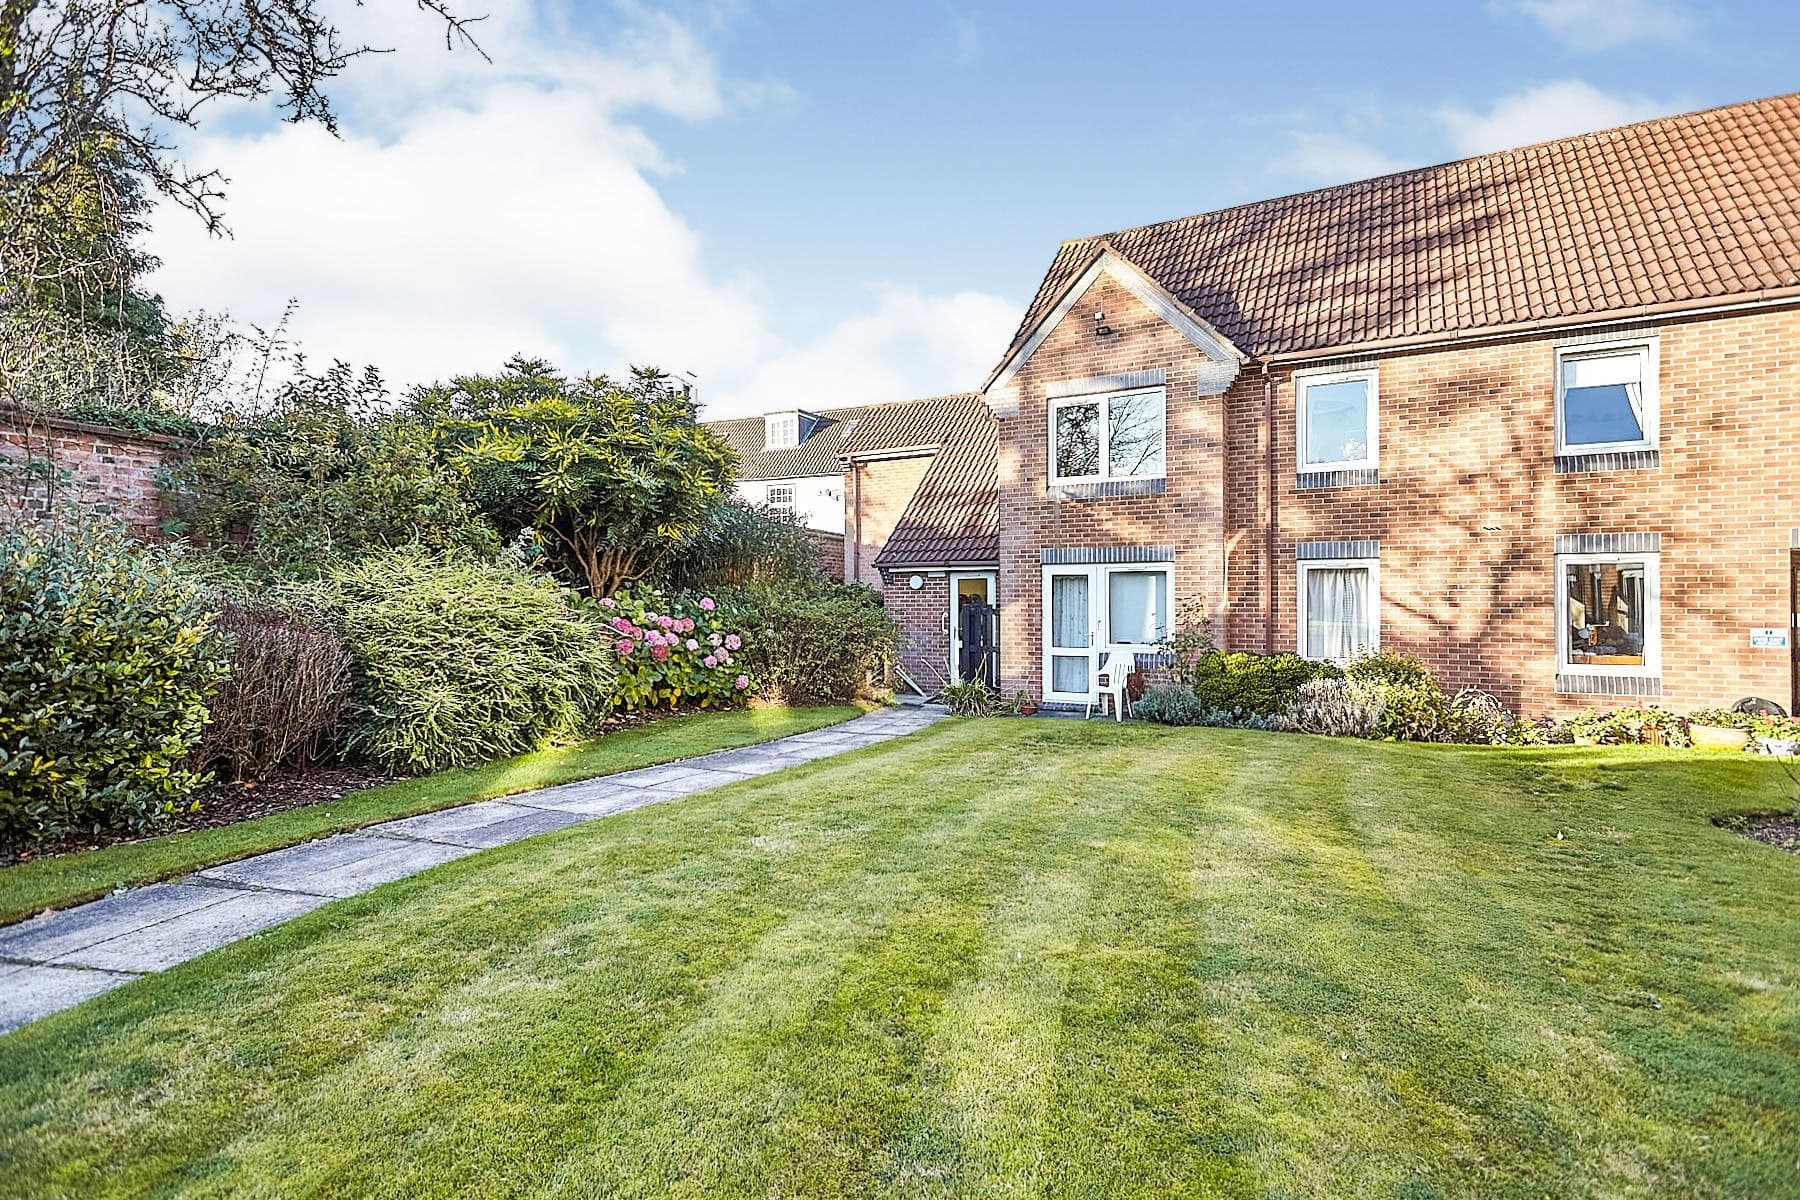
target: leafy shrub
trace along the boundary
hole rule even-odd
[[[1386,706],[1377,690],[1348,679],[1319,678],[1300,685],[1297,698],[1287,714],[1291,727],[1300,732],[1338,736],[1366,738],[1378,736],[1386,711]]]
[[[1174,726],[1209,726],[1274,730],[1282,727],[1283,718],[1208,707],[1189,687],[1164,685],[1147,689],[1144,695],[1132,704],[1132,714],[1138,719]]]
[[[354,659],[353,728],[345,743],[348,752],[397,771],[425,772],[490,760],[582,735],[593,728],[608,705],[615,673],[613,638],[597,611],[577,605],[563,587],[542,574],[507,563],[449,562],[409,550],[371,556],[338,571],[317,593],[337,614]]]
[[[821,577],[819,552],[807,530],[794,518],[726,496],[713,501],[699,527],[677,545],[656,571],[657,580],[673,591],[745,586],[756,583],[772,584],[787,580],[807,580]]]
[[[1358,682],[1409,685],[1431,684],[1435,682],[1428,669],[1414,658],[1393,651],[1378,651],[1360,655],[1352,659],[1343,672],[1345,677]]]
[[[1465,688],[1457,692],[1450,700],[1451,740],[1477,744],[1500,745],[1542,745],[1554,740],[1555,723],[1551,721],[1532,721],[1511,713],[1495,696],[1477,689]]]
[[[1792,717],[1768,716],[1721,709],[1707,709],[1691,713],[1686,720],[1690,722],[1743,730],[1756,736],[1777,739],[1800,739],[1800,719]]]
[[[752,682],[737,656],[744,652],[744,639],[711,596],[672,600],[646,588],[602,599],[594,605],[604,615],[618,662],[612,702],[617,709],[635,711],[692,704],[704,708],[726,707],[741,701]]]
[[[1672,746],[1690,745],[1685,718],[1654,706],[1603,712],[1584,710],[1567,719],[1561,728],[1573,739],[1591,741],[1597,744],[1621,744],[1660,743]]]
[[[751,630],[751,678],[771,697],[790,704],[815,704],[851,700],[891,661],[899,642],[900,630],[872,590],[863,585],[792,583],[742,592],[735,602]]]
[[[233,780],[261,780],[281,766],[329,758],[337,751],[341,724],[351,686],[351,657],[343,639],[324,614],[301,605],[287,610],[255,601],[231,600],[223,603],[213,628],[230,639],[230,674],[208,706],[210,721],[193,760],[201,766],[219,765]]]
[[[1301,685],[1315,679],[1341,677],[1342,671],[1333,664],[1305,659],[1295,654],[1259,655],[1244,652],[1228,653],[1210,649],[1199,654],[1194,661],[1194,691],[1203,708],[1273,717],[1284,715],[1297,698]]]
[[[9,841],[53,837],[81,829],[118,828],[141,831],[173,811],[176,802],[202,781],[186,764],[206,722],[206,701],[224,674],[223,648],[210,632],[200,588],[182,576],[166,556],[132,543],[116,528],[82,520],[59,528],[24,522],[0,525],[0,836]]]
[[[267,413],[227,420],[207,430],[191,453],[166,468],[163,485],[173,515],[166,527],[211,546],[218,555],[266,577],[310,579],[329,572],[334,562],[385,549],[416,545],[438,553],[490,555],[499,544],[493,528],[474,507],[458,472],[441,460],[430,426],[411,414],[387,409],[385,389],[373,368],[358,376],[342,361],[316,376],[303,370],[277,392]]]
[[[989,716],[995,711],[996,699],[984,682],[978,679],[971,679],[948,685],[942,690],[942,700],[952,714],[964,716]]]

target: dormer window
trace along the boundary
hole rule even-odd
[[[796,412],[768,414],[765,418],[765,449],[787,448],[798,445],[800,438],[800,415]]]

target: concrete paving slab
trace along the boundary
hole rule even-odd
[[[446,830],[437,835],[431,840],[472,849],[485,849],[504,845],[543,833],[552,832],[590,819],[588,815],[564,810],[520,808],[515,815],[486,824],[457,830]]]
[[[215,889],[226,898],[218,904],[182,914],[159,923],[65,955],[57,960],[57,966],[75,965],[116,971],[153,972],[162,970],[276,924],[298,917],[328,902],[325,896],[280,892]]]
[[[531,797],[533,807],[592,817],[609,815],[675,798],[683,793],[671,789],[622,786],[614,786],[584,791],[574,791],[554,796],[535,792]]]
[[[224,901],[230,895],[217,889],[183,884],[158,884],[119,893],[75,908],[41,915],[0,931],[0,957],[47,963],[66,954]]]
[[[743,781],[743,777],[726,771],[706,769],[695,769],[679,779],[661,785],[657,790],[670,791],[680,795],[689,795],[724,785]]]
[[[215,881],[339,898],[357,895],[379,885],[472,853],[468,848],[425,842],[416,842],[355,835],[340,835],[201,871],[197,877]]]
[[[137,976],[101,971],[33,965],[5,976],[5,987],[0,987],[0,1033],[4,1033],[130,981]]]
[[[489,801],[458,806],[363,828],[360,833],[373,836],[411,838],[421,840],[454,840],[444,835],[466,832],[531,813],[535,810],[499,801]]]

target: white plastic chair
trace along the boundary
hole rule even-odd
[[[1103,654],[1094,676],[1084,717],[1089,718],[1097,706],[1104,715],[1106,698],[1111,697],[1116,722],[1122,720],[1129,710],[1128,681],[1136,666],[1134,651],[1110,646]]]

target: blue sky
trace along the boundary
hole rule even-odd
[[[496,62],[444,53],[430,26],[398,0],[378,0],[345,20],[398,53],[365,61],[343,82],[344,138],[271,124],[264,109],[236,112],[185,147],[191,160],[227,171],[233,241],[209,243],[181,213],[159,213],[153,245],[167,263],[156,281],[172,304],[267,322],[291,295],[302,305],[295,327],[310,355],[377,362],[398,384],[493,366],[517,348],[587,371],[646,361],[696,372],[713,413],[893,399],[978,385],[1060,240],[1541,139],[1800,88],[1800,11],[1783,4],[1522,0],[1464,4],[946,4],[733,3],[568,7],[514,0],[464,6],[494,13],[481,34]]]

